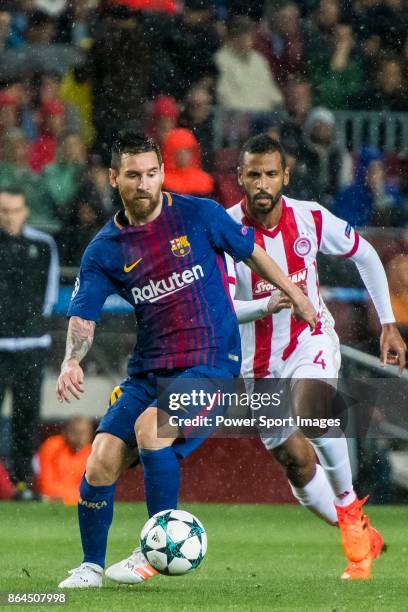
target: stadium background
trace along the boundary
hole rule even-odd
[[[54,397],[55,382],[64,350],[66,327],[65,312],[83,247],[119,204],[106,179],[110,143],[116,129],[128,124],[156,137],[162,144],[169,176],[167,188],[211,195],[227,207],[241,198],[235,179],[238,150],[245,138],[263,129],[281,139],[288,153],[292,179],[288,196],[317,200],[351,222],[375,245],[388,272],[394,308],[406,340],[408,327],[408,192],[407,169],[408,143],[408,11],[403,0],[370,1],[310,0],[303,2],[288,1],[168,0],[71,0],[0,0],[0,185],[22,184],[32,212],[29,224],[53,234],[58,244],[62,268],[59,299],[50,322],[54,340],[43,391],[41,438],[55,432],[69,415],[80,412],[96,419],[104,413],[110,392],[125,374],[126,359],[134,340],[134,322],[123,303],[111,299],[96,335],[94,347],[84,362],[86,393],[80,404],[61,408]],[[292,501],[286,483],[257,440],[210,441],[184,465],[183,496],[184,501],[279,502]],[[325,258],[320,263],[322,292],[335,319],[342,343],[361,351],[344,353],[348,376],[379,375],[367,354],[377,355],[379,328],[355,269],[349,263]],[[350,448],[358,490],[370,490],[373,502],[405,501],[408,478],[408,430],[398,429],[399,440],[351,441]],[[141,476],[138,470],[128,472],[117,497],[126,500],[142,500]],[[8,462],[8,401],[0,421],[0,455]]]

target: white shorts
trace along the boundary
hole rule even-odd
[[[276,364],[270,374],[270,378],[283,379],[318,379],[323,380],[336,387],[341,362],[340,343],[337,334],[334,332],[312,335],[309,331],[300,338],[299,343],[295,350],[284,362],[280,356],[276,358]],[[265,434],[261,434],[262,441],[267,450],[271,450],[283,444],[298,428],[294,425],[283,428],[276,437],[269,437]]]

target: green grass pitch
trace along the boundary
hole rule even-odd
[[[204,523],[210,539],[206,559],[198,570],[183,577],[157,577],[140,586],[125,587],[106,581],[104,588],[80,591],[70,591],[68,604],[57,608],[68,610],[178,612],[182,611],[207,610],[211,612],[231,610],[321,611],[334,612],[369,610],[401,611],[408,609],[408,564],[407,560],[408,538],[408,507],[368,507],[369,515],[382,532],[390,549],[375,564],[372,581],[346,583],[338,579],[345,564],[340,547],[338,530],[327,526],[305,510],[295,506],[244,505],[205,505],[193,504],[180,506],[197,515]],[[0,509],[0,591],[24,592],[54,592],[58,582],[67,575],[67,570],[80,564],[81,556],[75,509],[51,504],[26,504],[2,503]],[[138,535],[145,519],[144,504],[117,504],[109,542],[107,563],[113,563],[128,555],[138,541]],[[29,610],[33,605],[6,607],[15,610]],[[47,610],[50,606],[35,605],[35,610]]]

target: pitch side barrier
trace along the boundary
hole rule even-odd
[[[378,430],[383,433],[384,437],[397,439],[408,441],[408,372],[406,368],[400,377],[395,366],[387,365],[382,367],[377,357],[352,347],[345,345],[341,345],[342,362],[343,362],[342,370],[343,376],[356,378],[360,376],[364,381],[369,377],[377,378],[383,381],[384,391],[388,388],[387,382],[390,380],[394,381],[390,387],[394,388],[398,387],[401,390],[399,406],[393,409],[393,420],[388,420],[383,412],[379,412],[382,417],[378,422]],[[381,404],[378,409],[381,410]],[[399,413],[398,408],[401,409]]]

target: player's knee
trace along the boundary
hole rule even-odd
[[[164,425],[158,428],[158,412],[156,408],[150,407],[140,415],[135,424],[135,434],[138,448],[141,449],[157,450],[169,446],[173,443],[174,439],[173,437],[169,437],[169,433]]]
[[[86,478],[89,484],[93,486],[105,486],[110,485],[116,482],[121,472],[121,450],[119,447],[123,444],[118,439],[118,444],[111,446],[107,444],[102,440],[97,437],[94,442],[91,453],[87,461],[86,474]]]
[[[308,442],[304,439],[304,444],[292,445],[288,448],[284,444],[273,451],[274,456],[285,470],[287,478],[296,486],[301,486],[312,478],[315,470],[315,458],[314,453]]]

